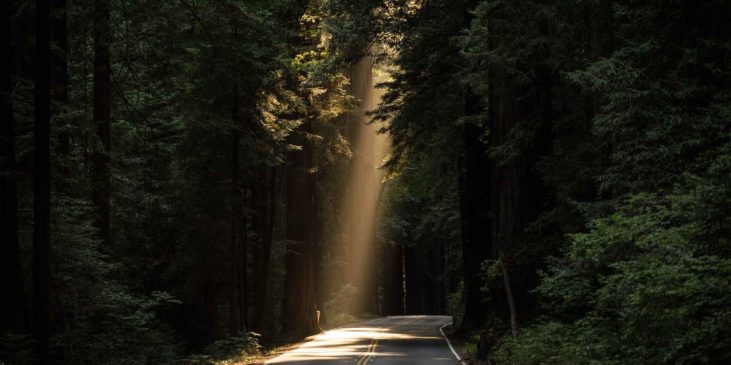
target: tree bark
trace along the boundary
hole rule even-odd
[[[510,320],[512,336],[515,337],[517,336],[518,327],[517,316],[517,311],[513,294],[512,289],[507,263],[503,260],[500,265],[501,267],[503,279],[509,310],[510,316]]]
[[[245,203],[245,196],[240,192],[238,215],[240,223],[238,228],[241,230],[240,237],[240,255],[241,259],[240,276],[240,293],[241,301],[240,305],[241,321],[240,325],[243,333],[247,332],[249,328],[249,321],[248,310],[249,306],[248,289],[248,247],[249,245],[247,229],[247,221],[246,216],[243,211],[243,207]]]
[[[10,1],[3,1],[0,7],[2,19],[0,39],[5,56],[1,57],[0,72],[0,150],[0,294],[3,298],[0,309],[0,332],[20,332],[26,329],[27,318],[24,287],[20,261],[20,251],[18,235],[18,199],[15,152],[15,134],[12,104],[12,85],[11,80],[12,58],[13,51],[10,24]]]
[[[50,79],[51,85],[52,116],[56,117],[60,115],[68,102],[68,88],[69,80],[67,55],[68,51],[67,21],[66,0],[52,0],[51,7],[51,42],[52,46],[51,51],[51,62],[52,66]],[[63,155],[69,155],[71,147],[70,144],[70,137],[67,124],[62,126],[57,126],[58,142],[57,151]],[[68,166],[62,166],[61,173],[68,176]],[[63,165],[68,161],[60,161]]]
[[[491,196],[485,187],[490,185],[490,167],[487,154],[487,146],[479,139],[483,131],[473,123],[466,123],[463,127],[463,154],[460,161],[459,181],[458,182],[462,238],[462,261],[463,293],[465,312],[459,330],[467,330],[483,327],[486,317],[486,312],[483,300],[482,288],[484,284],[480,277],[481,263],[489,257],[491,232],[490,216]],[[467,86],[464,91],[464,108],[465,116],[473,116],[481,113],[482,107],[479,97]],[[467,0],[463,6],[463,24],[468,27],[473,17],[471,12],[478,2],[474,0]]]
[[[381,280],[383,288],[383,299],[381,305],[382,315],[404,315],[403,260],[401,246],[386,243],[382,243],[381,246],[380,262],[382,266],[379,271],[381,275]]]
[[[256,236],[252,246],[254,284],[253,288],[256,314],[253,319],[253,326],[258,332],[267,329],[272,314],[271,311],[269,285],[269,268],[274,222],[276,211],[276,169],[271,166],[260,171],[256,180],[251,183],[253,216],[252,221],[254,231]],[[267,185],[263,188],[260,183],[266,181]]]
[[[313,213],[311,219],[314,229],[313,238],[316,249],[315,254],[315,282],[318,284],[314,286],[316,309],[319,314],[317,321],[318,325],[327,323],[327,315],[323,309],[325,301],[325,295],[322,284],[325,279],[325,262],[323,262],[324,244],[324,223],[321,214],[321,204],[316,190],[313,194]],[[310,174],[313,181],[313,186],[317,186],[317,176]]]
[[[459,191],[462,237],[462,260],[463,294],[465,305],[465,310],[460,329],[467,330],[480,327],[484,324],[486,311],[483,302],[483,296],[482,292],[483,282],[480,277],[481,263],[488,258],[491,234],[490,214],[490,195],[485,187],[489,186],[490,176],[490,168],[487,162],[486,146],[478,139],[481,134],[480,128],[472,124],[465,124],[463,128],[464,148],[459,177]],[[466,109],[467,115],[473,115],[480,110],[475,96],[468,94],[466,101]]]
[[[302,146],[302,150],[288,151],[287,186],[287,236],[288,242],[286,258],[285,294],[284,301],[283,332],[291,336],[307,336],[320,331],[316,313],[316,298],[315,283],[316,273],[314,229],[313,220],[315,185],[314,175],[309,171],[313,166],[313,147],[307,139],[306,134],[311,132],[311,126],[308,121],[296,135],[296,143]]]
[[[50,252],[50,87],[50,36],[49,21],[50,5],[48,0],[36,0],[36,64],[35,87],[35,108],[33,166],[33,314],[34,364],[50,364],[50,283],[51,277],[49,260]]]
[[[108,247],[111,243],[110,220],[110,195],[111,191],[110,156],[110,144],[111,98],[110,92],[111,76],[111,62],[110,49],[111,37],[109,0],[95,0],[94,5],[94,74],[93,97],[93,120],[96,127],[96,134],[100,144],[93,148],[92,157],[92,201],[96,209],[96,216],[95,225],[98,230],[99,238],[104,246]]]
[[[239,211],[239,189],[238,185],[239,171],[239,144],[240,134],[235,130],[232,137],[230,175],[231,180],[230,235],[230,258],[231,262],[230,269],[230,281],[229,286],[230,294],[229,311],[230,309],[229,324],[231,335],[241,330],[241,315],[240,308],[242,307],[239,283],[240,262],[239,245],[239,228],[240,224]],[[236,105],[233,108],[233,122],[238,121],[238,111]],[[236,98],[233,99],[237,102]]]

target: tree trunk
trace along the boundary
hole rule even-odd
[[[490,168],[487,162],[486,146],[478,139],[481,134],[480,128],[472,124],[465,124],[463,128],[464,144],[464,152],[461,162],[459,180],[459,192],[462,234],[462,261],[463,293],[465,304],[465,312],[460,328],[466,330],[480,327],[484,324],[486,311],[483,302],[482,286],[484,285],[480,277],[481,263],[488,258],[490,245],[491,229],[488,213],[490,208],[490,195],[485,187],[489,186],[490,176]],[[467,115],[473,115],[480,110],[475,96],[469,94],[466,103]]]
[[[506,270],[504,261],[511,256],[515,234],[519,231],[523,212],[519,198],[521,181],[523,177],[521,173],[521,163],[514,161],[503,163],[494,160],[491,165],[491,180],[490,184],[491,196],[492,234],[492,249],[491,256],[501,260],[501,269],[503,273],[503,282],[496,280],[490,284],[491,289],[491,297],[495,307],[496,316],[509,316],[511,320],[511,330],[513,325],[512,319],[515,315],[515,308],[512,290]],[[492,146],[499,146],[507,142],[508,135],[518,119],[512,85],[502,85],[501,90],[491,93],[489,113],[490,142]],[[513,158],[522,160],[523,156]]]
[[[276,211],[276,170],[273,166],[260,170],[259,177],[251,183],[253,216],[252,222],[256,237],[252,247],[253,258],[254,292],[254,297],[256,314],[253,319],[253,326],[258,332],[268,328],[272,313],[271,311],[269,285],[269,265],[270,261],[274,222]],[[265,188],[259,182],[268,182]]]
[[[248,303],[249,305],[248,296],[248,244],[247,221],[246,217],[243,211],[243,207],[245,203],[245,197],[241,192],[239,195],[238,205],[239,228],[241,230],[240,237],[240,254],[241,260],[240,273],[240,314],[241,312],[240,324],[242,332],[246,333],[249,328]]]
[[[512,143],[509,138],[521,121],[526,120],[528,115],[533,115],[538,126],[536,135],[530,146],[520,150],[507,161],[492,161],[490,191],[491,189],[492,237],[492,256],[500,259],[503,280],[491,283],[493,288],[501,290],[492,290],[492,297],[500,315],[509,316],[512,334],[516,336],[518,328],[518,314],[530,309],[531,294],[523,288],[530,287],[538,280],[535,269],[524,269],[516,279],[511,278],[509,267],[517,245],[526,240],[525,228],[538,217],[541,211],[552,205],[550,195],[544,185],[543,177],[534,167],[550,154],[553,139],[552,76],[551,70],[546,64],[538,64],[534,70],[536,78],[530,86],[517,85],[513,80],[495,72],[491,74],[488,116],[491,146],[497,147]],[[538,32],[547,37],[549,29],[547,19],[538,18]],[[550,49],[544,49],[541,59],[550,59]]]
[[[518,327],[517,320],[517,310],[515,305],[515,301],[513,295],[510,277],[506,262],[502,259],[500,267],[501,266],[502,273],[506,296],[508,304],[510,316],[510,320],[512,336],[515,337],[517,336]]]
[[[93,118],[99,143],[93,148],[92,157],[92,201],[96,209],[96,218],[95,225],[98,230],[99,238],[104,246],[108,247],[111,241],[110,230],[110,195],[111,191],[110,172],[110,135],[111,97],[110,93],[111,73],[110,45],[111,41],[110,16],[110,9],[109,0],[94,0],[94,55]]]
[[[242,252],[241,241],[242,210],[241,193],[239,184],[240,174],[240,142],[241,136],[240,131],[236,129],[240,121],[239,104],[239,94],[237,85],[233,85],[232,90],[232,121],[236,127],[232,130],[231,143],[230,177],[231,181],[230,232],[230,246],[231,274],[229,286],[230,294],[230,307],[229,328],[232,335],[245,330],[244,319],[244,309],[245,305],[242,290],[242,273],[245,269]]]
[[[402,246],[394,245],[387,243],[381,243],[380,263],[381,267],[380,271],[383,291],[381,306],[383,315],[404,315],[403,265]]]
[[[62,113],[68,102],[68,87],[69,81],[67,52],[68,54],[67,21],[66,0],[52,0],[51,9],[51,62],[52,66],[50,79],[51,87],[50,86],[52,105],[52,116],[57,117]],[[70,137],[68,125],[56,125],[58,140],[58,145],[56,150],[63,156],[67,156],[71,153]],[[64,159],[60,159],[61,166],[60,173],[67,178],[70,172],[70,167],[66,165],[68,161]]]
[[[16,182],[15,137],[12,103],[12,86],[11,79],[12,57],[13,51],[10,24],[10,1],[3,1],[0,6],[2,19],[0,40],[5,56],[1,56],[0,73],[0,140],[0,294],[3,298],[0,309],[0,333],[8,331],[19,332],[26,330],[27,318],[24,287],[20,261],[20,251],[18,235],[18,194]]]
[[[315,254],[315,282],[319,285],[314,286],[316,307],[319,312],[317,319],[318,324],[327,324],[327,315],[323,309],[325,301],[325,295],[322,284],[325,280],[325,271],[324,269],[326,264],[323,260],[324,246],[324,225],[321,214],[321,205],[316,190],[313,194],[313,213],[311,218],[314,229],[314,244],[316,248]],[[317,176],[310,174],[313,181],[313,186],[317,186]]]
[[[49,18],[50,6],[48,0],[36,0],[36,64],[35,87],[35,109],[33,167],[33,312],[34,361],[37,364],[50,364],[50,266],[49,262],[50,250],[50,115],[50,39]]]
[[[311,125],[308,123],[303,126],[303,131],[297,132],[295,143],[302,145],[302,150],[288,152],[287,185],[287,235],[288,243],[286,257],[285,296],[284,301],[283,332],[292,336],[307,336],[320,331],[316,313],[316,299],[315,282],[316,272],[314,232],[313,217],[315,187],[313,174],[309,171],[313,166],[313,147],[304,134],[311,132]]]
[[[481,263],[489,257],[491,232],[491,225],[489,221],[490,195],[485,187],[490,185],[490,169],[487,154],[487,148],[480,139],[482,131],[479,127],[471,123],[466,123],[463,127],[463,154],[461,158],[458,184],[462,235],[462,260],[463,294],[465,310],[460,329],[467,330],[483,327],[486,317],[486,312],[483,300],[482,288],[484,284],[480,277]],[[468,87],[464,91],[464,111],[466,116],[473,116],[478,114],[483,110],[479,97]],[[463,6],[463,24],[468,27],[473,17],[471,12],[478,2],[474,0],[467,0]]]
[[[239,309],[241,305],[240,301],[239,282],[239,245],[238,186],[239,142],[240,136],[237,130],[232,138],[230,174],[231,182],[231,204],[230,208],[231,212],[230,233],[230,279],[229,288],[230,292],[229,311],[229,329],[232,335],[236,333],[240,330],[240,314]],[[237,113],[237,109],[234,105],[233,112],[233,120],[237,121],[238,117]]]
[[[412,247],[408,247],[404,249],[404,290],[405,294],[404,305],[404,314],[409,315],[419,315],[424,314],[424,306],[422,285],[423,283],[423,275],[416,248]]]

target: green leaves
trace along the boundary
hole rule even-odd
[[[552,318],[564,318],[563,324],[548,322],[531,327],[522,333],[516,342],[504,345],[498,356],[512,363],[551,363],[552,358],[581,363],[604,359],[602,363],[707,363],[730,357],[728,335],[731,295],[727,290],[731,285],[731,259],[707,253],[699,243],[711,239],[689,213],[705,204],[693,198],[693,192],[663,197],[650,194],[637,195],[625,202],[618,213],[593,221],[589,232],[574,235],[565,257],[554,261],[538,288]],[[585,345],[582,340],[590,337],[601,351],[576,358],[566,357]],[[535,351],[539,348],[544,358],[528,356],[527,351]],[[557,345],[553,336],[560,336],[562,343]],[[592,326],[584,325],[591,320]]]

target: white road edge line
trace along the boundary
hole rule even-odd
[[[440,327],[440,330],[439,328],[441,334],[445,340],[449,348],[457,360],[461,363],[463,363],[462,359],[461,358],[454,348],[450,341],[446,335],[443,329],[448,326],[453,324],[451,323],[447,323]]]

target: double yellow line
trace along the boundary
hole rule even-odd
[[[373,356],[378,343],[378,339],[374,338],[375,339],[372,339],[370,344],[367,349],[365,355],[355,364],[358,365],[363,365],[367,363]]]
[[[356,365],[365,365],[369,360],[373,358],[375,354],[375,350],[378,344],[378,338],[373,338],[370,343],[366,351],[365,355],[356,362]],[[398,328],[416,321],[422,317],[416,317],[403,322],[398,324],[392,329],[398,329]]]

